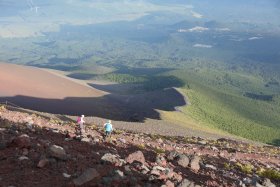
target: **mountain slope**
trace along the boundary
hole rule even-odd
[[[193,137],[173,137],[152,135],[147,133],[136,133],[115,129],[111,139],[104,140],[102,128],[93,124],[87,124],[86,136],[82,139],[75,135],[74,122],[66,117],[62,120],[56,120],[34,114],[11,111],[1,107],[0,118],[0,186],[18,185],[23,186],[141,186],[202,186],[280,186],[280,175],[279,171],[280,163],[280,149],[272,146],[257,146],[227,139],[209,140]]]

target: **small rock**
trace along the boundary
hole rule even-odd
[[[243,183],[247,185],[251,185],[252,184],[252,180],[250,178],[246,177],[247,178],[243,178]]]
[[[166,169],[160,166],[155,166],[154,165],[153,170],[165,171]]]
[[[162,142],[163,144],[163,140],[160,138],[156,141],[161,144]]]
[[[153,175],[150,175],[148,180],[151,181],[157,180],[157,176]]]
[[[62,160],[66,160],[66,156],[67,156],[65,151],[62,147],[55,145],[53,145],[49,147],[49,151],[50,155],[51,156],[55,158],[61,159]]]
[[[192,184],[194,186],[193,182],[192,182],[187,179],[183,179],[182,182],[176,187],[190,187]]]
[[[122,171],[118,170],[114,170],[114,177],[115,179],[124,178],[124,173]]]
[[[88,169],[81,174],[83,175],[81,175],[77,178],[73,180],[74,184],[78,186],[80,186],[100,176],[96,169],[92,168],[90,168]]]
[[[30,130],[34,129],[33,128],[33,121],[28,123],[27,122],[26,127]]]
[[[29,148],[31,145],[30,137],[28,135],[24,134],[22,135],[21,135],[16,138],[12,141],[12,145],[15,145],[16,147],[23,148]]]
[[[85,137],[81,139],[81,142],[87,142],[88,143],[92,141],[90,140],[92,139],[88,138]]]
[[[165,183],[166,184],[161,186],[163,187],[174,187],[175,186],[174,183],[169,180]]]
[[[212,165],[206,164],[205,167],[208,168],[215,170],[217,170],[217,168],[216,167]]]
[[[23,151],[22,155],[23,154],[25,156],[27,156],[29,152],[28,153],[28,149],[24,148]]]
[[[130,164],[134,162],[135,161],[137,161],[143,164],[145,164],[145,158],[142,152],[140,151],[136,151],[138,152],[135,152],[129,155],[128,156],[125,160],[126,160],[126,162],[130,163]]]
[[[115,165],[119,165],[120,163],[119,155],[115,155],[110,153],[107,153],[102,156],[101,161],[104,163],[109,163]]]
[[[207,143],[207,141],[203,140],[199,141],[198,140],[198,144],[202,145],[206,145]]]
[[[174,172],[173,178],[176,182],[177,180],[177,183],[181,182],[183,178],[182,179],[182,175],[178,174],[179,173]]]
[[[178,157],[177,163],[179,163],[177,164],[183,167],[187,167],[189,163],[189,159],[188,156],[184,155],[185,154],[180,154]]]
[[[100,142],[100,139],[96,138],[93,138],[93,142],[98,143]]]
[[[29,158],[25,156],[23,156],[19,157],[20,162],[21,161],[26,160],[30,159]]]
[[[200,162],[200,157],[198,156],[194,156],[190,163],[191,170],[192,169],[196,171],[198,171],[200,169],[199,160]]]
[[[121,142],[121,143],[126,144],[126,140],[122,138],[117,139]]]
[[[167,162],[165,158],[163,158],[165,157],[161,155],[157,155],[156,159],[156,163],[161,166],[165,167],[167,164]]]
[[[49,162],[49,160],[47,159],[42,159],[42,161],[41,159],[37,165],[37,167],[42,168],[46,166]]]
[[[63,173],[63,176],[66,178],[70,178],[72,176],[66,173]]]
[[[219,150],[217,147],[213,146],[211,147],[213,151],[218,152]]]
[[[150,173],[151,175],[160,176],[160,174],[159,170],[152,170]]]
[[[276,185],[271,182],[270,179],[266,178],[266,180],[265,178],[262,184],[263,186],[268,187],[276,187]]]
[[[171,179],[172,178],[173,178],[175,173],[173,172],[174,171],[168,168],[166,168],[164,172],[166,174],[167,178]]]
[[[168,154],[167,159],[167,160],[171,161],[174,160],[178,155],[179,157],[179,153],[176,151],[172,151]]]
[[[149,172],[150,170],[148,167],[143,164],[142,163],[141,169],[146,171]]]

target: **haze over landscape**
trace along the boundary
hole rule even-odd
[[[0,187],[13,186],[125,186],[200,187],[237,186],[276,187],[280,185],[280,4],[278,0],[103,0],[0,0]],[[104,128],[112,119],[113,129],[112,136],[105,135]],[[85,115],[85,126],[77,121],[77,116]]]
[[[22,107],[45,112],[78,115],[83,112],[88,115],[125,121],[144,121],[149,118],[159,119],[191,129],[193,125],[224,132],[250,139],[272,144],[279,145],[280,131],[280,72],[280,16],[279,0],[222,1],[216,0],[187,1],[127,0],[120,1],[78,0],[49,1],[37,0],[18,1],[2,0],[0,4],[0,60],[6,63],[45,68],[49,71],[5,64],[1,64],[1,101],[8,100]],[[75,105],[70,106],[73,101],[69,98],[76,98]],[[48,106],[47,102],[54,102]]]

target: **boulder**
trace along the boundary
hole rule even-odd
[[[100,176],[96,169],[92,168],[89,168],[83,172],[82,175],[81,175],[77,178],[73,180],[73,181],[76,186],[80,186],[94,179],[99,177]]]
[[[101,159],[101,162],[104,163],[109,164],[107,163],[114,165],[119,165],[120,163],[119,155],[115,155],[110,153],[107,153],[103,155]]]
[[[49,147],[49,152],[50,156],[51,156],[58,159],[65,160],[66,160],[67,156],[65,151],[62,147],[55,145],[53,145]]]
[[[191,161],[190,164],[191,169],[195,171],[198,171],[200,168],[199,161],[200,163],[200,157],[198,156],[194,156]]]
[[[171,151],[167,156],[167,160],[172,161],[178,156],[179,156],[179,153],[176,151]]]
[[[126,157],[125,161],[131,164],[132,163],[135,161],[137,161],[143,164],[145,164],[145,159],[144,155],[141,151],[137,151],[129,155],[127,156],[129,157]]]
[[[178,162],[178,166],[179,165],[183,167],[187,167],[189,164],[189,157],[187,155],[181,154],[178,156],[177,164]]]

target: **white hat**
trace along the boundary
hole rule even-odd
[[[81,115],[81,117],[86,117],[83,115]]]

